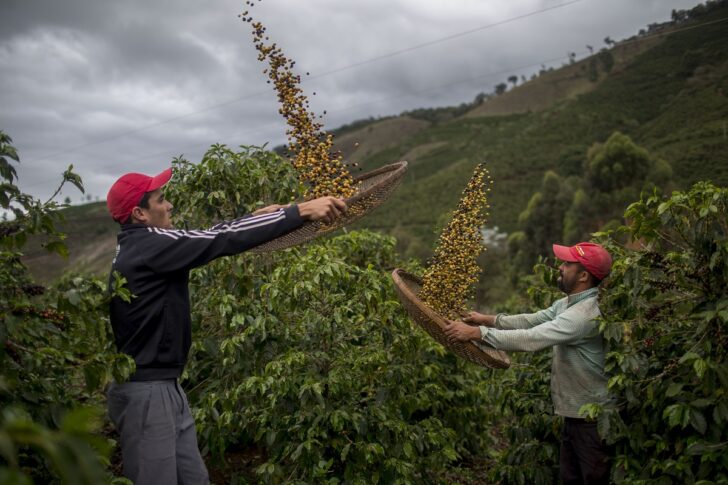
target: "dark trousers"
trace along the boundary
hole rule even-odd
[[[186,396],[176,381],[172,380],[112,383],[107,393],[109,416],[119,433],[122,456],[123,474],[136,485],[166,485],[209,484],[208,472],[199,452],[194,423]]]
[[[610,471],[609,452],[605,443],[598,434],[597,423],[579,419],[566,417],[564,421],[564,425],[562,433],[560,452],[560,464],[559,473],[561,482],[565,485],[593,485],[608,484]]]

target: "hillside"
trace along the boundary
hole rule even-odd
[[[382,120],[362,120],[340,130],[336,143],[348,161],[359,163],[363,171],[402,159],[411,163],[405,181],[387,204],[356,225],[397,235],[400,251],[407,256],[427,257],[433,245],[437,228],[443,226],[475,164],[485,161],[495,181],[491,205],[491,224],[508,233],[516,229],[518,216],[541,183],[544,172],[551,169],[563,176],[580,175],[588,147],[605,141],[615,130],[625,133],[639,145],[672,164],[676,186],[683,189],[698,180],[710,180],[719,185],[728,184],[728,2],[721,2],[711,11],[676,25],[667,25],[649,35],[630,38],[588,58],[541,75],[483,103],[463,108],[425,109]],[[68,267],[104,272],[113,256],[115,228],[101,202],[67,210],[70,256]],[[30,269],[44,281],[57,275],[65,265],[57,256],[47,257],[38,249],[25,257]]]
[[[668,28],[658,36],[628,40],[613,49],[615,61],[610,73],[601,73],[598,81],[589,84],[586,66],[599,55],[548,73],[474,108],[463,116],[430,127],[402,140],[399,145],[381,150],[360,161],[367,168],[406,158],[412,165],[406,181],[389,203],[393,210],[384,210],[367,218],[361,225],[394,233],[403,240],[399,248],[412,256],[426,256],[421,247],[432,247],[438,218],[456,204],[460,191],[476,163],[486,161],[495,181],[492,199],[491,223],[508,232],[515,229],[518,216],[539,184],[545,170],[553,170],[563,176],[579,175],[588,148],[618,130],[630,136],[635,142],[672,165],[677,186],[684,188],[699,180],[710,180],[719,185],[728,185],[728,34],[728,6],[724,5],[693,22]],[[548,93],[551,105],[545,108],[527,101],[539,97],[534,93]],[[422,194],[427,194],[427,204],[422,204]],[[581,72],[582,79],[574,78]]]
[[[472,109],[464,117],[478,117],[546,110],[558,101],[573,99],[582,94],[595,90],[603,80],[607,78],[601,58],[603,54],[597,53],[585,59],[555,70],[542,72],[537,78],[523,84]],[[663,37],[656,36],[642,39],[633,38],[615,45],[611,50],[602,52],[609,54],[613,63],[612,72],[619,72],[631,63],[636,56],[643,53],[662,41]],[[594,70],[593,76],[590,80],[590,69]]]
[[[95,202],[82,205],[70,207],[62,211],[65,221],[58,226],[67,236],[66,243],[69,249],[69,256],[67,260],[55,254],[49,253],[41,247],[41,241],[37,239],[31,240],[25,250],[24,262],[29,268],[34,277],[40,282],[47,283],[59,276],[65,271],[70,270],[93,274],[102,275],[108,271],[115,252],[118,224],[113,221],[109,215],[105,202]]]
[[[353,132],[344,133],[336,137],[336,149],[341,151],[346,160],[360,160],[365,159],[381,151],[395,147],[405,138],[412,136],[429,127],[430,123],[424,120],[420,120],[405,116],[380,121]]]

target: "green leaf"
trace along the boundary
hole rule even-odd
[[[698,358],[699,359],[695,359],[693,363],[693,367],[698,378],[702,379],[706,370],[707,370],[708,366],[705,360]]]
[[[414,455],[414,451],[410,442],[405,442],[403,446],[403,450],[405,458],[411,459]]]
[[[45,249],[49,252],[54,252],[67,259],[69,255],[68,249],[65,243],[61,241],[52,241],[44,244]]]
[[[343,448],[341,452],[340,457],[342,462],[345,462],[350,450],[351,444],[352,443],[347,443]]]
[[[268,447],[272,447],[275,442],[277,434],[275,430],[269,430],[266,434],[266,443]]]
[[[88,364],[83,367],[83,371],[86,384],[86,388],[91,392],[97,390],[105,379],[106,375],[106,365],[100,365],[93,363],[95,364]]]
[[[713,410],[713,419],[716,423],[720,425],[724,423],[728,423],[728,403],[724,398],[723,400],[719,400]]]
[[[694,352],[690,351],[688,352],[687,352],[680,358],[679,363],[683,363],[688,362],[695,359],[699,359],[700,357],[699,355]]]
[[[684,384],[682,383],[678,383],[674,382],[669,385],[665,395],[667,396],[665,397],[673,397],[679,394],[682,390]]]
[[[81,193],[85,193],[82,180],[80,176],[73,172],[73,165],[69,165],[68,169],[63,173],[63,178],[64,182],[67,181],[71,183],[78,188]]]
[[[700,441],[699,441],[691,443],[687,448],[685,452],[689,455],[702,455],[705,451],[706,448],[704,443]]]
[[[677,426],[681,424],[683,419],[683,412],[684,412],[682,404],[674,404],[667,407],[663,412],[663,418],[667,418],[670,427],[672,428]]]
[[[72,305],[76,307],[81,303],[81,297],[78,291],[74,289],[64,292],[64,296],[68,302]]]
[[[707,428],[707,424],[706,420],[704,416],[701,412],[696,409],[691,409],[690,414],[690,423],[693,428],[701,434],[705,434]]]
[[[89,433],[95,432],[100,429],[102,424],[101,415],[102,413],[99,409],[90,407],[83,407],[74,409],[67,413],[62,422],[60,429],[70,434]]]

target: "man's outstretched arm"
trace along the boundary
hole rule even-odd
[[[195,268],[221,256],[237,254],[276,238],[300,227],[305,220],[331,222],[341,216],[347,208],[343,200],[332,197],[323,197],[296,205],[292,205],[263,214],[245,217],[220,223],[207,230],[194,230],[190,231],[149,227],[143,251],[148,265],[157,272],[166,273]]]
[[[305,220],[322,220],[325,222],[331,222],[342,215],[347,209],[345,202],[343,200],[333,197],[322,197],[310,201],[304,202],[298,205],[301,217]],[[251,215],[256,216],[267,214],[282,209],[289,207],[291,204],[284,205],[274,204],[254,211]]]

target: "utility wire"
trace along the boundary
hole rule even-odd
[[[577,3],[584,0],[572,0],[567,2],[524,14],[497,22],[429,41],[348,65],[333,69],[313,76],[309,76],[305,80],[316,79],[352,69],[440,43],[444,42],[495,27]],[[158,121],[144,126],[75,146],[30,160],[28,164],[70,153],[86,147],[95,145],[126,136],[148,130],[155,127],[206,112],[214,110],[236,103],[268,94],[268,90],[253,93],[178,116]]]
[[[345,66],[333,69],[311,77],[313,79],[337,73],[389,58],[443,42],[461,37],[519,20],[549,11],[565,7],[582,1],[584,0],[572,0],[567,2],[524,14],[501,21],[468,30],[437,39],[412,46],[403,49]]]
[[[409,91],[405,93],[399,93],[377,99],[373,99],[333,110],[340,112],[404,97],[409,97],[474,81],[490,78],[552,63],[569,59],[568,55],[548,59],[529,64],[456,80],[415,91]],[[728,17],[719,19],[665,32],[659,32],[650,35],[618,42],[619,46],[633,44],[672,34],[694,29],[717,23],[728,21]],[[241,135],[259,133],[279,126],[282,121],[254,128],[232,133],[221,138],[237,137]],[[154,158],[158,156],[169,156],[170,150],[166,150],[159,152],[137,156],[133,159],[148,158]],[[44,181],[26,185],[23,187],[33,187],[49,183],[58,180],[54,178]],[[195,148],[212,145],[211,143],[205,142],[185,146],[180,148]],[[580,56],[587,53],[587,50],[573,53]],[[95,168],[109,168],[105,164]],[[124,161],[114,160],[115,165]],[[329,108],[330,113],[334,112]]]
[[[504,69],[500,71],[487,73],[475,76],[456,80],[446,83],[428,87],[420,90],[394,94],[376,99],[372,99],[341,108],[327,109],[329,113],[338,113],[365,106],[382,103],[387,101],[399,99],[403,97],[410,97],[454,86],[460,84],[489,78],[521,70],[567,59],[569,56],[562,56],[553,58],[514,68]],[[235,137],[246,134],[253,134],[263,132],[269,129],[279,127],[283,120],[279,122],[271,123],[253,128],[234,132],[222,137],[216,139]],[[155,158],[159,156],[168,156],[172,150],[165,150],[163,151],[135,156],[131,159],[127,160],[121,160],[115,159],[112,164],[122,164],[126,161],[131,161],[143,158]],[[173,150],[178,153],[186,149],[198,148],[212,145],[208,142],[203,142],[184,146]],[[34,187],[55,181],[55,178],[44,181],[26,185],[23,187]],[[110,165],[100,165],[95,167],[96,170],[107,168]]]

